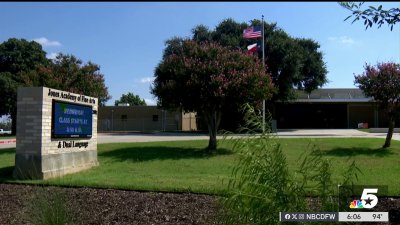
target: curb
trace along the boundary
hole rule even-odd
[[[16,143],[16,142],[15,138],[14,140],[10,139],[12,140],[0,140],[0,144],[11,144]]]

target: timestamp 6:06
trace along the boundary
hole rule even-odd
[[[347,219],[361,219],[361,215],[359,214],[348,214],[347,217]]]

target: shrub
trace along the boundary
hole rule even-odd
[[[240,130],[248,134],[240,137],[231,138],[229,142],[233,142],[232,148],[239,156],[238,162],[234,167],[229,181],[227,197],[223,198],[222,203],[224,209],[221,222],[225,224],[247,224],[255,225],[279,223],[279,212],[333,211],[337,211],[337,198],[333,195],[334,187],[331,177],[331,166],[328,160],[322,157],[321,151],[314,145],[310,144],[308,150],[300,156],[299,167],[293,174],[289,172],[286,158],[281,146],[274,135],[270,133],[268,127],[264,133],[258,133],[262,127],[262,114],[246,104],[245,109],[246,126]],[[345,175],[343,184],[347,184],[353,180],[356,175],[357,169],[354,162]],[[312,210],[309,206],[307,196],[318,196]]]
[[[66,197],[64,193],[60,190],[52,190],[50,191],[43,188],[39,188],[34,194],[32,199],[28,205],[28,211],[27,220],[31,223],[35,225],[68,225],[73,224],[72,215],[66,204]]]

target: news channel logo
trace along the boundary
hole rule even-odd
[[[350,204],[350,208],[352,209],[359,208],[363,208],[370,209],[376,206],[379,200],[379,198],[374,194],[377,194],[379,189],[377,188],[364,188],[360,198],[360,200],[353,200]]]
[[[384,185],[345,185],[343,186],[339,186],[339,211],[376,211],[375,208],[379,211],[385,210],[386,208],[379,207],[379,202],[387,200],[388,192],[388,187]]]

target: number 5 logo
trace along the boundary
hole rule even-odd
[[[367,188],[363,190],[361,197],[363,208],[367,208],[368,209],[372,208],[376,206],[378,202],[378,198],[375,194],[379,191],[378,190],[377,188]]]

